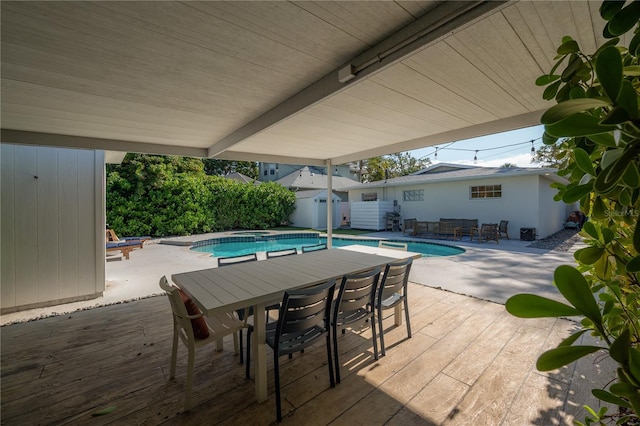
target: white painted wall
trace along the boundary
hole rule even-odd
[[[557,190],[548,187],[552,181],[537,175],[503,178],[493,178],[391,187],[385,189],[377,188],[360,189],[348,191],[351,201],[360,199],[362,193],[378,192],[379,195],[384,193],[384,200],[392,203],[396,199],[401,207],[402,219],[413,218],[420,220],[436,221],[443,218],[478,219],[479,224],[486,223],[498,223],[502,220],[508,220],[509,238],[520,239],[520,227],[537,229],[537,239],[547,236],[561,229],[567,207],[564,203],[552,201]],[[502,184],[502,199],[470,199],[470,186]],[[403,190],[424,189],[424,201],[403,202]],[[351,203],[352,228],[357,223],[356,214]]]
[[[0,277],[1,311],[8,312],[56,304],[62,302],[88,299],[101,295],[105,288],[105,255],[104,232],[105,223],[104,178],[104,153],[100,151],[66,149],[20,145],[0,144],[1,183],[0,235],[1,245],[1,268]]]

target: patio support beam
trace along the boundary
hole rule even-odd
[[[73,148],[128,152],[162,155],[172,155],[193,157],[206,158],[208,151],[204,148],[194,148],[179,146],[157,144],[129,141],[97,138],[57,134],[5,129],[1,129],[0,137],[3,143],[15,144],[32,145],[52,146],[64,148]]]
[[[443,37],[459,31],[468,25],[508,5],[509,1],[456,1],[441,3],[435,8],[352,60],[336,69],[247,124],[210,146],[208,152],[208,157],[217,157],[223,152],[246,139],[267,129],[346,89],[351,85],[383,70],[438,41]],[[342,78],[345,67],[351,69],[354,77],[348,80]]]
[[[247,161],[255,162],[256,161],[267,163],[299,164],[318,166],[326,166],[326,160],[320,159],[285,156],[269,154],[257,154],[235,151],[225,151],[214,157],[214,158],[222,160]]]
[[[332,238],[333,234],[332,225],[332,210],[333,206],[332,195],[332,163],[331,159],[326,160],[327,174],[327,248],[330,249],[332,248]]]

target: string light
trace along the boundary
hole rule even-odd
[[[419,159],[423,159],[433,155],[436,160],[438,157],[438,151],[445,150],[459,151],[474,152],[474,161],[477,161],[477,154],[481,152],[501,149],[532,143],[531,151],[532,155],[535,155],[535,149],[534,145],[535,141],[543,139],[540,136],[539,138],[522,142],[521,142],[494,147],[481,149],[452,148],[450,146],[459,141],[452,142],[442,147],[435,147],[433,152],[429,154],[423,156]]]
[[[475,150],[474,160],[474,164],[477,163],[477,154],[479,150]]]

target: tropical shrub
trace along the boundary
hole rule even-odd
[[[106,191],[107,205],[107,223],[120,235],[148,235],[156,237],[172,235],[185,235],[227,230],[237,228],[249,229],[274,227],[286,221],[294,209],[295,195],[277,183],[264,183],[260,185],[244,184],[217,176],[206,176],[203,163],[200,159],[131,154],[127,154],[121,165],[108,166]]]
[[[553,370],[597,351],[606,351],[618,365],[615,380],[605,389],[592,389],[593,395],[601,400],[618,405],[623,413],[608,414],[605,406],[597,412],[589,406],[585,424],[617,419],[620,425],[640,415],[640,281],[640,228],[637,223],[640,204],[640,114],[639,110],[640,70],[638,59],[640,52],[640,2],[604,1],[599,9],[605,24],[603,35],[608,40],[591,55],[585,54],[571,37],[564,37],[557,51],[557,62],[550,73],[539,78],[535,83],[545,87],[543,98],[558,101],[542,115],[541,121],[545,126],[543,141],[548,145],[555,145],[560,174],[567,177],[569,184],[559,185],[556,199],[569,203],[579,201],[581,209],[590,217],[581,231],[587,246],[575,252],[578,268],[566,265],[556,268],[553,281],[568,303],[562,303],[529,294],[516,295],[507,301],[506,309],[514,315],[527,318],[539,317],[583,316],[580,329],[566,339],[556,348],[543,353],[537,360],[537,369],[544,371]],[[586,332],[602,340],[603,346],[573,345]],[[634,29],[627,46],[620,45],[620,37]]]

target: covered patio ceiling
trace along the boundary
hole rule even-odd
[[[335,164],[538,124],[542,111],[550,106],[533,81],[552,67],[555,48],[563,35],[571,35],[585,51],[592,51],[601,40],[598,1],[445,2],[427,1],[246,2],[41,2],[1,1],[1,110],[2,142],[301,164]]]

